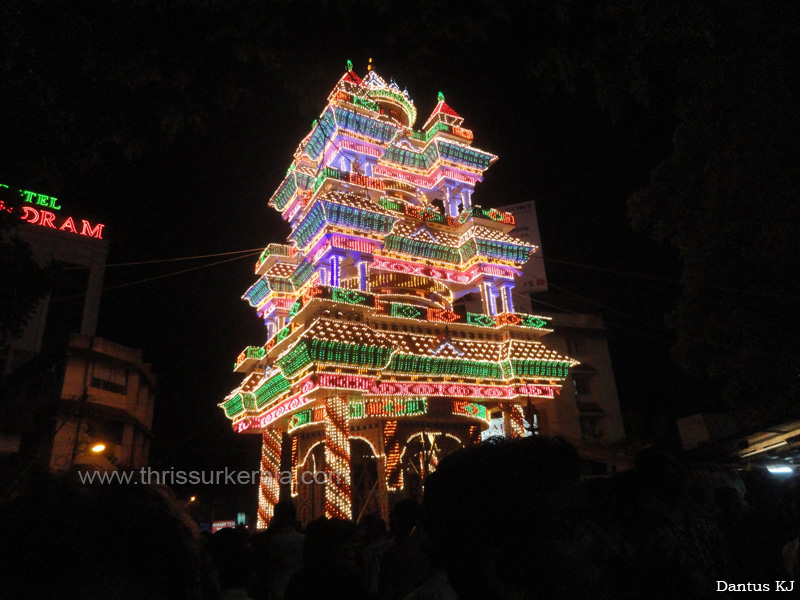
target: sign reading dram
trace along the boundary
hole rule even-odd
[[[60,230],[88,237],[103,239],[104,224],[99,223],[94,225],[84,219],[80,219],[80,225],[70,216],[64,216],[51,211],[61,209],[58,198],[26,190],[18,190],[18,199],[22,201],[21,211],[17,211],[14,205],[0,198],[0,209],[13,214],[20,214],[20,219],[27,223]],[[0,195],[7,196],[11,190],[8,185],[0,183]]]

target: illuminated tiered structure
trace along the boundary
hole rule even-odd
[[[474,188],[496,157],[472,146],[473,133],[462,127],[463,119],[440,98],[421,130],[413,130],[417,110],[406,92],[371,71],[362,81],[348,66],[320,117],[297,150],[286,177],[269,202],[292,226],[288,245],[270,244],[256,263],[257,282],[243,295],[266,323],[267,344],[244,349],[234,368],[247,376],[221,405],[236,431],[263,435],[258,527],[266,527],[278,498],[282,448],[291,453],[291,490],[303,522],[318,516],[356,518],[370,507],[386,517],[389,493],[432,471],[440,457],[455,448],[478,441],[492,413],[502,412],[506,434],[524,435],[522,407],[532,400],[553,398],[574,361],[547,349],[538,339],[549,331],[545,317],[514,313],[512,279],[536,248],[508,235],[514,224],[512,215],[471,204]],[[464,297],[481,298],[482,312],[467,312]],[[318,473],[330,475],[324,483]]]

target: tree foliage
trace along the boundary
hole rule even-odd
[[[4,283],[0,287],[0,360],[5,359],[10,344],[23,330],[39,301],[50,291],[53,281],[54,268],[42,267],[35,262],[29,246],[15,235],[14,225],[4,211],[0,211],[0,271]]]
[[[800,324],[796,308],[800,297],[800,279],[797,275],[800,243],[797,233],[800,222],[800,129],[798,79],[797,5],[783,2],[687,2],[656,3],[633,0],[610,0],[597,5],[567,2],[557,3],[566,27],[574,36],[579,29],[586,37],[563,48],[556,48],[532,69],[539,75],[571,85],[582,77],[592,80],[599,100],[615,117],[657,99],[670,109],[676,121],[671,155],[653,170],[648,184],[629,198],[629,213],[633,224],[676,246],[682,260],[683,294],[667,320],[678,336],[672,353],[681,366],[711,376],[719,383],[727,400],[748,420],[765,421],[796,410],[800,396],[800,345],[795,341]]]

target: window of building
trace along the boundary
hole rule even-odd
[[[90,383],[91,387],[108,391],[114,393],[123,395],[127,394],[127,372],[125,369],[108,365],[101,363],[95,363],[93,369],[93,375]]]
[[[584,356],[588,354],[587,347],[585,339],[577,338],[567,338],[567,355],[576,357],[579,356]]]
[[[581,418],[580,421],[581,434],[583,439],[588,439],[599,438],[603,436],[603,432],[598,423],[597,419],[593,418]]]
[[[573,376],[573,387],[576,395],[591,395],[591,388],[589,379],[585,377],[579,376]]]

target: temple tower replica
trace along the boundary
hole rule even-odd
[[[507,234],[515,226],[512,215],[473,204],[473,190],[496,156],[472,146],[473,135],[442,96],[420,130],[413,127],[418,113],[408,94],[371,71],[362,80],[349,67],[328,98],[328,104],[298,148],[284,180],[269,202],[292,227],[287,244],[269,244],[255,265],[258,279],[244,296],[266,325],[266,344],[245,348],[234,367],[246,377],[221,405],[237,432],[263,436],[258,527],[267,526],[281,491],[295,499],[302,523],[320,516],[357,519],[370,511],[387,517],[390,495],[399,491],[418,496],[421,482],[445,454],[479,440],[491,417],[501,416],[506,435],[525,435],[525,412],[541,400],[554,398],[574,361],[549,350],[539,339],[550,331],[546,318],[514,311],[513,276],[537,249]],[[290,466],[290,481],[278,481],[282,466]]]

